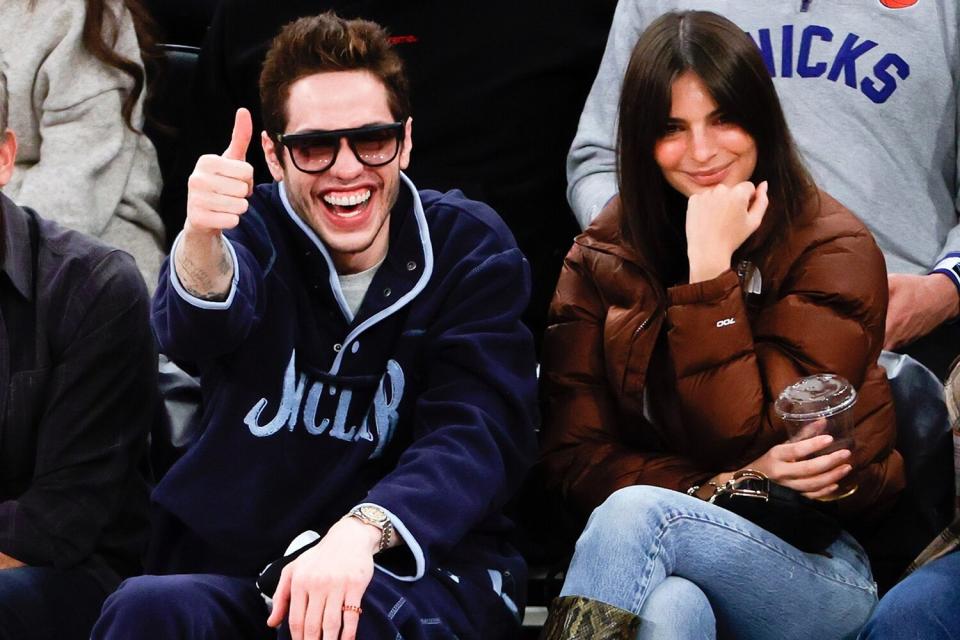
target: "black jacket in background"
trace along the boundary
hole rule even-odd
[[[250,108],[256,133],[262,129],[258,85],[260,67],[271,39],[284,24],[298,17],[332,9],[345,18],[361,17],[383,24],[393,36],[411,82],[414,149],[408,173],[419,189],[461,188],[468,197],[488,203],[505,219],[531,263],[535,288],[525,319],[538,338],[563,257],[579,230],[565,200],[565,159],[585,100],[601,59],[615,3],[611,0],[558,0],[550,4],[520,1],[451,2],[444,0],[397,2],[368,0],[267,2],[263,0],[222,0],[203,46],[194,92],[195,98],[174,173],[165,196],[164,210],[171,242],[181,227],[185,214],[186,180],[202,153],[221,153],[229,141],[236,107]],[[255,168],[257,182],[271,181],[259,145],[254,142],[247,156]]]
[[[85,569],[109,592],[125,577],[138,572],[147,537],[147,485],[139,471],[149,432],[158,407],[156,350],[149,324],[149,296],[132,257],[89,237],[40,218],[0,195],[0,218],[2,225],[0,276],[0,551],[30,566]]]

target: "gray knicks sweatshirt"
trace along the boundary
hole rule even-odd
[[[960,276],[951,268],[960,261],[958,138],[960,65],[958,0],[783,0],[620,0],[600,69],[587,100],[567,162],[568,200],[584,228],[617,190],[615,167],[617,110],[622,78],[638,35],[657,17],[666,11],[691,9],[710,10],[728,17],[749,33],[761,52],[773,78],[792,133],[818,184],[860,217],[874,233],[892,273],[925,273],[935,269],[949,274],[960,288]]]

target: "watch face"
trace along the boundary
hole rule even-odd
[[[371,505],[364,505],[359,508],[358,511],[362,516],[376,522],[383,522],[387,520],[386,513],[379,507]]]

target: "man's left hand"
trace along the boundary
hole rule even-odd
[[[941,324],[955,317],[960,309],[960,296],[950,277],[936,273],[926,275],[888,274],[889,298],[886,320],[886,330],[883,349],[893,350],[910,343],[934,330]]]
[[[286,616],[293,640],[355,640],[360,614],[358,610],[362,597],[372,578],[374,569],[373,555],[379,549],[381,531],[350,516],[335,523],[319,543],[301,555],[283,569],[277,589],[273,597],[273,609],[267,623],[270,627],[278,627]]]
[[[24,563],[10,556],[0,552],[0,570],[18,568],[26,566]]]

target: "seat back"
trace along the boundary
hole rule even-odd
[[[174,208],[168,192],[173,181],[173,172],[181,137],[181,132],[185,119],[184,115],[192,104],[192,90],[200,49],[192,46],[172,44],[159,44],[162,55],[162,64],[156,75],[149,103],[148,115],[144,130],[156,148],[164,185],[161,195],[160,214],[165,226],[168,249],[182,227],[185,214],[178,205]]]
[[[897,425],[897,448],[904,460],[906,488],[890,512],[877,521],[853,532],[869,555],[875,579],[882,594],[898,580],[908,565],[952,519],[955,502],[952,445],[952,436],[941,382],[931,371],[910,356],[884,351],[879,362],[886,370],[894,401]]]
[[[199,379],[191,375],[161,354],[159,358],[159,384],[165,410],[162,417],[151,432],[150,459],[154,479],[158,481],[175,462],[192,444],[201,433],[202,397]]]

